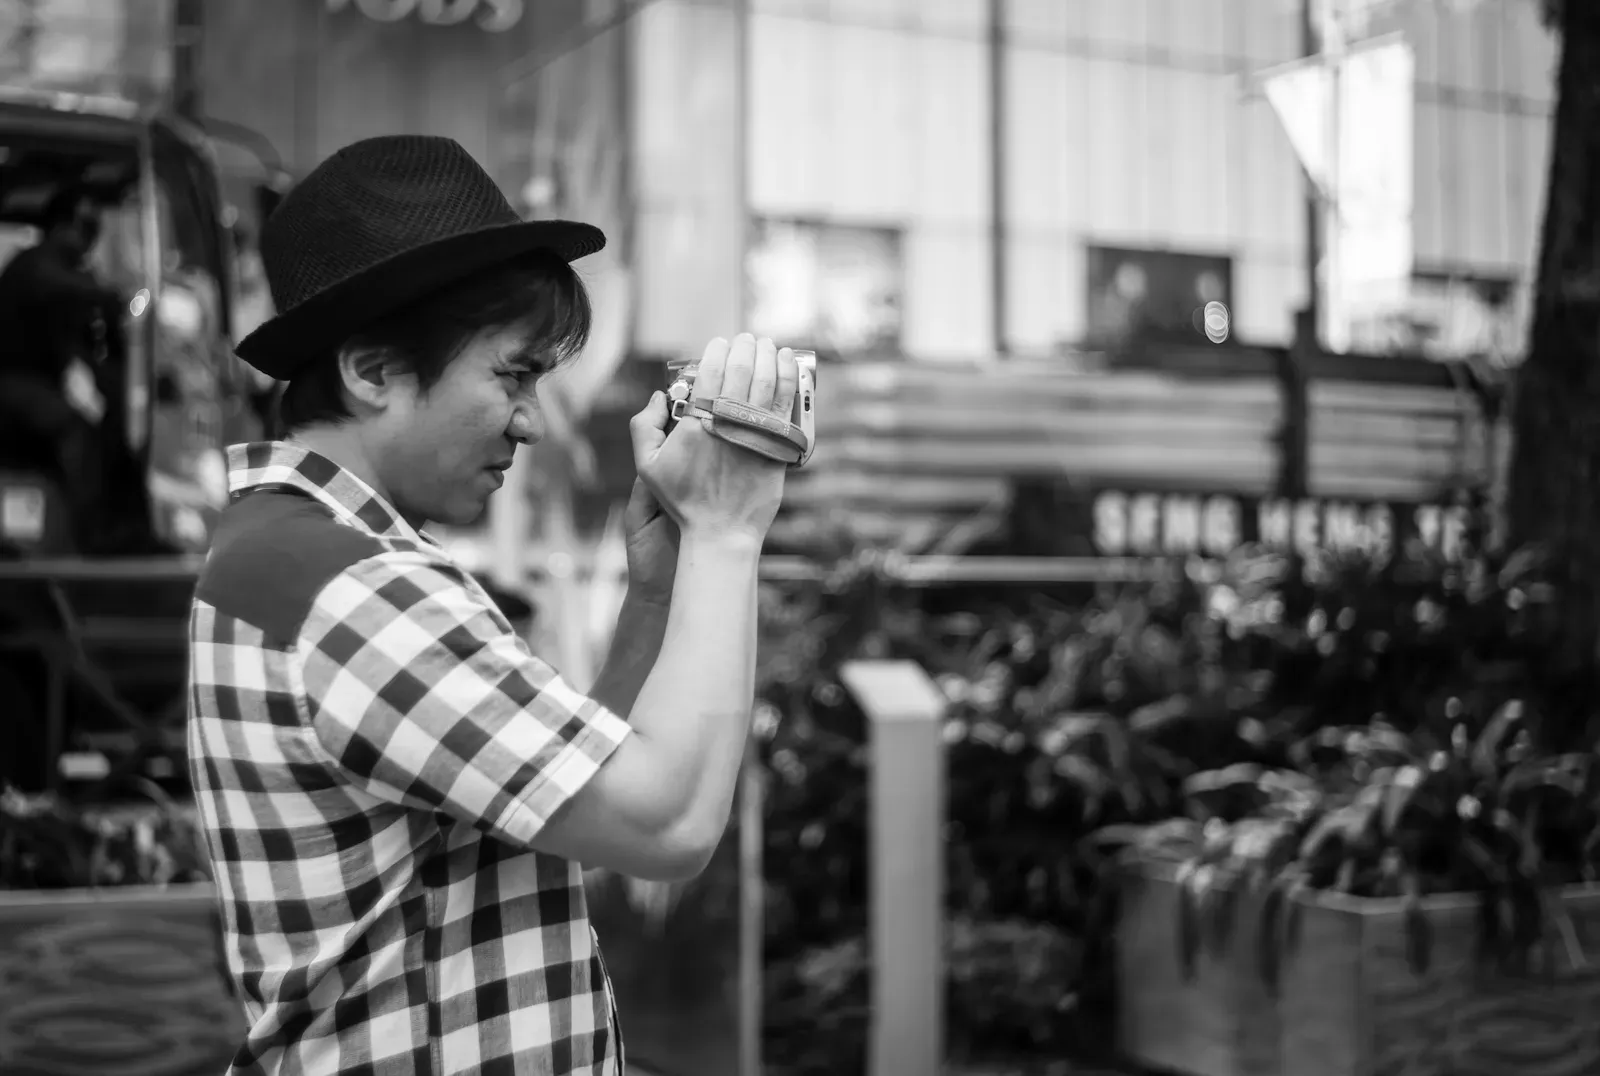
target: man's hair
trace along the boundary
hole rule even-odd
[[[402,369],[416,376],[421,392],[431,388],[476,335],[488,330],[519,328],[528,333],[531,347],[549,353],[553,366],[577,357],[587,341],[592,321],[591,303],[582,281],[564,258],[538,250],[512,262],[491,267],[355,333],[339,347],[309,360],[286,384],[279,401],[279,435],[317,424],[336,424],[353,418],[339,369],[339,353],[352,347],[386,352]]]

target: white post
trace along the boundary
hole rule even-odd
[[[911,661],[859,661],[841,667],[841,679],[866,714],[870,730],[871,770],[869,860],[872,1031],[869,1048],[869,1076],[928,1076],[944,1070],[944,924],[943,897],[946,876],[944,848],[945,755],[942,732],[947,700],[923,669]]]

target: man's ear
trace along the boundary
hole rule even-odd
[[[338,362],[341,381],[345,390],[356,404],[375,411],[385,410],[395,388],[395,372],[386,354],[379,349],[359,346],[346,346],[339,351]]]

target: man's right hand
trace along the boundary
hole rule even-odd
[[[704,868],[726,830],[750,727],[758,630],[757,586],[761,545],[781,499],[787,466],[709,434],[699,420],[682,420],[668,435],[665,395],[659,392],[631,425],[639,474],[663,510],[676,519],[680,530],[670,603],[657,655],[626,716],[633,731],[532,843],[540,851],[651,881],[688,878]],[[722,395],[788,417],[799,377],[793,353],[744,334],[733,341],[715,340],[707,346],[695,379],[695,396],[708,401]]]
[[[637,472],[686,537],[750,536],[762,540],[773,521],[782,496],[786,466],[710,435],[699,421],[682,421],[666,435],[667,407],[664,396],[658,393],[631,424]],[[732,343],[718,337],[706,346],[695,377],[694,398],[709,401],[724,395],[788,419],[797,389],[798,373],[792,349],[777,349],[771,340],[741,333]]]

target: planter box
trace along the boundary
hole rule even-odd
[[[222,981],[213,922],[214,892],[209,884],[154,889],[142,888],[47,891],[0,891],[0,1073],[12,1076],[187,1076],[223,1072],[244,1037],[244,1017]]]
[[[1219,953],[1202,944],[1191,979],[1184,976],[1178,939],[1179,897],[1175,863],[1153,862],[1128,868],[1122,877],[1120,919],[1116,939],[1117,1032],[1120,1050],[1128,1058],[1159,1069],[1196,1076],[1283,1076],[1293,1070],[1279,1069],[1279,1035],[1275,1002],[1258,971],[1255,923],[1259,921],[1259,904],[1240,896],[1227,946]]]
[[[1177,938],[1179,894],[1173,864],[1150,863],[1129,871],[1117,946],[1120,1040],[1126,1054],[1145,1064],[1196,1076],[1431,1076],[1592,1076],[1600,1071],[1600,886],[1571,887],[1558,896],[1573,921],[1578,959],[1558,941],[1552,973],[1518,977],[1480,966],[1475,956],[1477,900],[1468,896],[1436,896],[1423,901],[1433,943],[1427,972],[1417,976],[1407,963],[1401,902],[1319,893],[1303,898],[1298,938],[1281,957],[1280,988],[1275,996],[1262,983],[1256,958],[1260,907],[1243,896],[1237,902],[1227,944],[1217,953],[1203,945],[1192,981],[1182,974]]]

